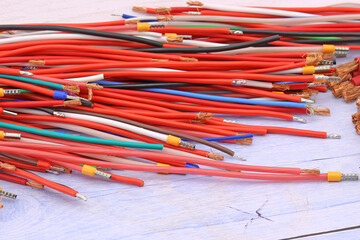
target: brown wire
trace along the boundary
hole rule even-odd
[[[169,135],[172,135],[177,137],[186,139],[203,144],[216,149],[225,153],[231,156],[235,156],[235,152],[223,146],[216,143],[205,140],[201,138],[195,137],[190,135],[177,132],[176,131],[168,130],[153,126],[138,122],[131,120],[113,116],[102,114],[78,110],[66,109],[61,109],[61,111],[71,112],[74,113],[79,113],[94,116],[106,118],[117,121],[122,122],[129,124],[146,129],[150,130]]]

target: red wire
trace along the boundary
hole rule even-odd
[[[138,98],[132,98],[131,101],[137,101],[144,102],[156,105],[165,106],[171,106],[166,104],[171,101],[174,102],[183,102],[195,104],[203,106],[209,106],[221,108],[241,109],[266,110],[270,111],[289,112],[302,113],[306,113],[306,109],[291,108],[283,107],[275,107],[255,105],[250,105],[220,102],[206,100],[187,97],[172,95],[168,94],[139,91],[120,89],[106,89],[106,91],[111,92],[118,93],[114,98],[118,98],[124,95],[136,96]],[[159,100],[163,100],[168,101],[165,103]]]
[[[274,167],[258,166],[221,162],[210,160],[181,156],[172,155],[154,152],[138,151],[119,150],[103,149],[103,150],[88,148],[71,147],[71,146],[64,148],[62,146],[46,144],[38,144],[18,142],[0,142],[1,150],[2,151],[10,153],[14,153],[14,151],[18,150],[20,146],[23,148],[23,154],[34,156],[46,156],[46,153],[50,154],[46,157],[56,160],[73,161],[75,162],[87,160],[83,158],[68,155],[62,156],[61,154],[46,151],[62,151],[77,153],[103,154],[121,156],[128,156],[146,158],[149,154],[162,160],[168,158],[177,159],[191,163],[214,167],[228,169],[258,172],[284,173],[293,174],[300,174],[301,170],[302,169],[296,168]],[[87,164],[98,166],[99,161],[93,161]],[[43,152],[39,150],[47,150]]]
[[[0,172],[0,179],[11,182],[23,185],[27,185],[28,180],[27,179],[12,175]]]
[[[66,101],[60,100],[52,100],[50,101],[23,101],[5,102],[0,102],[0,107],[49,107],[60,106],[64,106],[64,102]],[[1,82],[1,78],[0,80]]]
[[[263,81],[276,82],[282,81],[301,82],[312,82],[315,80],[315,76],[311,75],[303,76],[290,76],[263,74],[242,73],[220,72],[208,72],[206,71],[202,72],[198,71],[188,72],[173,72],[151,71],[136,71],[124,70],[122,71],[103,71],[81,72],[70,73],[54,74],[50,74],[47,76],[62,78],[72,78],[89,76],[97,74],[104,74],[105,77],[121,77],[142,78],[153,79],[154,77],[158,80],[162,78],[171,79],[173,82],[172,78],[178,78],[182,82],[186,82],[208,84],[229,85],[233,85],[232,79],[246,79]],[[162,81],[170,81],[165,79]]]
[[[116,181],[120,182],[134,185],[142,187],[144,184],[144,182],[142,180],[135,178],[121,176],[114,174],[110,174],[111,176],[110,180]],[[54,160],[52,160],[50,161],[56,164],[61,165],[70,169],[80,172],[82,172],[82,166],[75,164],[68,163],[60,161]]]
[[[190,111],[202,111],[214,113],[232,114],[248,116],[263,116],[279,118],[289,120],[293,120],[293,115],[291,114],[271,111],[263,110],[256,110],[234,109],[219,108],[209,107],[201,107],[189,105],[172,103],[168,102],[162,102],[162,105],[171,108]],[[102,95],[108,97],[103,97],[93,96],[93,101],[98,102],[115,105],[123,106],[124,100],[113,99],[118,98],[127,99],[129,103],[130,101],[135,99],[135,97],[123,95],[102,91],[96,91],[96,94]],[[155,102],[152,100],[146,100],[150,102]],[[135,106],[138,103],[134,103]],[[159,103],[159,101],[156,102]]]
[[[181,56],[188,57],[192,57],[196,58],[200,60],[209,60],[236,61],[240,60],[244,61],[248,61],[269,62],[281,62],[281,64],[288,64],[291,62],[299,62],[304,61],[305,63],[305,59],[301,58],[285,58],[277,57],[277,53],[276,52],[275,56],[269,57],[257,57],[247,56],[248,54],[235,55],[215,54],[205,54],[197,53],[187,54],[185,53]]]
[[[119,68],[159,68],[168,68],[186,70],[191,70],[199,68],[208,70],[221,69],[247,69],[262,68],[281,67],[283,64],[276,62],[263,62],[263,63],[252,61],[228,61],[224,62],[220,61],[212,61],[190,62],[175,62],[171,61],[149,62],[120,62],[110,61],[102,63],[93,61],[90,63],[79,65],[60,67],[48,69],[41,69],[31,71],[37,74],[44,74],[61,73],[83,71],[94,70],[98,69]],[[67,63],[66,60],[49,60],[46,62],[54,62],[53,66],[54,65],[63,64],[77,64],[73,61]],[[303,66],[306,64],[303,63],[299,64],[288,65],[296,67],[299,66]],[[284,69],[292,68],[288,67]]]
[[[17,167],[24,169],[31,170],[31,171],[44,172],[45,174],[46,170],[33,165],[30,165],[30,164],[15,160],[11,159],[0,159],[0,160],[16,166]]]
[[[72,189],[63,185],[53,182],[34,174],[17,168],[14,170],[10,170],[6,168],[2,168],[2,170],[27,178],[34,181],[51,188],[61,192],[69,195],[75,197],[78,192],[78,191]],[[6,159],[0,159],[2,161]]]
[[[294,175],[284,174],[268,174],[250,173],[226,171],[220,170],[200,169],[188,168],[168,167],[146,166],[128,164],[112,163],[106,162],[67,156],[63,157],[60,154],[48,153],[52,158],[61,160],[62,161],[70,162],[82,164],[88,164],[97,166],[108,167],[115,169],[128,170],[141,171],[158,172],[169,173],[190,174],[205,175],[226,177],[239,178],[263,180],[295,181],[298,180],[327,180],[327,174],[313,175],[306,174],[302,176],[300,173],[301,169],[295,168],[278,168],[274,171],[279,171],[286,170],[288,174],[290,170]],[[228,166],[222,168],[229,169],[235,169],[242,168],[238,166],[249,168],[260,168],[257,166],[249,166],[237,164],[226,163],[214,161],[206,160],[212,163],[220,164],[224,164]],[[26,149],[27,154],[31,154],[39,156],[43,156],[47,154],[46,152],[28,149]],[[2,147],[0,150],[8,152],[15,152],[20,150],[17,148],[7,147]],[[267,167],[260,167],[264,170],[272,170],[275,168]],[[198,161],[203,161],[202,159],[198,159]],[[36,181],[40,183],[40,181]]]
[[[25,89],[43,94],[48,96],[53,97],[54,91],[41,87],[23,82],[21,82],[13,80],[8,79],[0,78],[0,84],[2,84],[14,87]],[[1,73],[1,69],[0,71]]]
[[[182,58],[177,56],[163,54],[153,53],[141,52],[128,50],[109,48],[100,47],[82,46],[75,45],[59,44],[51,44],[47,45],[42,45],[26,47],[1,53],[0,57],[5,57],[40,51],[58,49],[74,51],[82,51],[99,53],[108,54],[116,54],[135,57],[145,57],[150,58],[165,59],[178,61],[182,61]]]

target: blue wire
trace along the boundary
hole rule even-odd
[[[203,138],[204,140],[211,141],[217,141],[232,140],[248,138],[250,138],[254,136],[253,134],[248,134],[244,135],[240,135],[232,136],[219,137],[207,138]],[[189,140],[183,139],[181,140],[187,141]]]
[[[182,91],[170,89],[152,88],[145,88],[147,89],[142,89],[144,90],[152,92],[162,93],[174,95],[185,96],[187,97],[203,99],[215,101],[226,102],[239,103],[244,104],[261,105],[274,106],[289,107],[306,108],[306,104],[305,103],[301,103],[282,101],[272,101],[258,100],[239,98],[219,96],[209,95],[197,93],[194,93]],[[123,83],[108,81],[101,80],[96,82],[104,85],[109,84],[125,84],[127,83]]]
[[[277,84],[293,84],[302,83],[306,83],[304,82],[274,82]]]
[[[127,19],[136,18],[136,16],[134,16],[126,14],[122,14],[122,18]],[[140,22],[159,22],[156,20],[140,20]]]
[[[244,104],[259,105],[274,106],[289,107],[306,108],[306,104],[304,103],[289,102],[283,101],[272,101],[258,100],[239,98],[229,97],[219,96],[209,95],[197,93],[186,92],[177,90],[169,89],[153,88],[151,89],[144,89],[144,90],[152,92],[162,93],[182,96],[195,98],[215,101],[222,102],[227,102]]]

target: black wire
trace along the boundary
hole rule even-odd
[[[127,89],[134,89],[153,88],[168,88],[177,87],[196,86],[204,85],[202,84],[182,83],[172,82],[165,82],[163,83],[150,83],[130,84],[107,84],[101,85],[105,88]]]
[[[32,30],[30,31],[37,30],[49,30],[67,32],[79,33],[81,34],[97,36],[124,40],[141,43],[161,48],[163,47],[163,43],[156,41],[140,37],[123,34],[117,33],[107,32],[95,30],[86,29],[82,28],[71,27],[58,25],[21,25],[9,24],[7,25],[0,25],[0,30]]]
[[[175,131],[164,129],[143,123],[142,123],[128,119],[118,117],[109,115],[91,112],[88,112],[80,110],[68,109],[66,108],[61,110],[62,111],[68,112],[85,114],[87,115],[101,117],[117,121],[122,122],[129,124],[149,130],[171,135],[190,140],[206,145],[228,154],[228,155],[233,156],[234,156],[235,152],[221,145],[214,142],[209,141],[193,136],[187,134],[181,133]]]
[[[360,37],[352,37],[354,38],[350,38],[332,39],[310,39],[292,40],[288,41],[288,42],[299,43],[316,44],[336,44],[353,43],[360,43]]]
[[[49,108],[41,107],[34,107],[31,109],[34,109],[42,111],[48,113],[49,115],[53,115],[54,110]]]
[[[267,30],[249,29],[242,29],[240,30],[244,33],[253,34],[258,34],[273,35],[277,34],[283,36],[305,36],[324,37],[331,37],[329,36],[338,37],[360,37],[360,32],[309,32],[289,31]],[[237,30],[239,29],[235,29],[233,30]]]
[[[164,53],[185,53],[216,52],[225,51],[243,48],[260,45],[279,40],[281,36],[277,35],[273,35],[275,36],[271,36],[264,38],[258,40],[245,42],[229,44],[225,46],[213,47],[208,47],[186,48],[149,48],[131,49],[134,50],[143,52]]]

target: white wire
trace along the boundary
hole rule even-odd
[[[252,13],[263,14],[280,16],[291,17],[308,17],[319,16],[317,15],[311,14],[298,12],[281,10],[271,9],[260,8],[246,7],[228,6],[213,4],[203,4],[202,7],[208,9],[223,11],[238,12],[248,13]]]
[[[163,24],[165,26],[175,26],[192,25],[203,25],[207,23],[202,22],[198,21],[200,22],[193,21],[191,22],[183,21],[179,21],[173,22],[175,21],[171,21],[169,22],[150,22],[150,26],[155,26],[161,24]],[[238,28],[240,26],[230,24],[218,23],[214,23],[210,24],[213,26],[226,27],[236,27]]]
[[[80,34],[65,33],[67,34],[42,34],[25,36],[21,36],[3,39],[0,39],[0,44],[16,43],[21,42],[31,41],[46,40],[67,39],[75,39],[96,40],[109,40],[109,38],[95,36]]]
[[[238,49],[226,51],[211,53],[214,54],[226,54],[233,55],[238,54],[257,53],[267,53],[286,52],[323,52],[323,48],[324,47],[320,46],[312,47],[253,47]]]
[[[273,84],[270,82],[264,82],[252,80],[244,79],[234,79],[235,81],[238,80],[243,80],[247,81],[243,84],[239,84],[242,86],[255,87],[263,88],[267,88],[269,89],[273,88]]]
[[[122,137],[97,130],[77,125],[62,123],[42,121],[44,124],[75,131],[80,132],[100,138],[107,139],[123,141],[134,142],[142,142],[137,140]],[[161,150],[152,149],[148,149],[145,151],[159,152],[168,154],[173,155],[175,155],[187,157],[191,157],[203,159],[207,159],[208,161],[208,158],[198,155],[178,150],[166,147],[165,147]],[[42,115],[48,115],[48,114],[42,111],[33,109],[25,108],[7,108],[7,109],[15,112],[31,114]],[[28,121],[31,122],[37,123],[39,122],[33,121]]]
[[[166,142],[169,135],[167,135],[160,133],[152,131],[125,123],[116,121],[113,120],[100,117],[93,116],[81,114],[74,113],[62,112],[60,110],[60,113],[64,114],[66,118],[67,117],[85,120],[99,123],[122,129],[133,132],[153,138],[157,139],[161,141]]]
[[[157,32],[146,32],[130,31],[124,31],[120,33],[125,34],[133,35],[142,36],[146,36],[158,38],[162,37],[162,34]]]
[[[291,69],[288,69],[280,71],[270,72],[268,74],[282,75],[285,74],[302,74],[303,72],[303,68],[295,68]]]
[[[314,24],[314,23],[333,22],[340,21],[342,22],[346,20],[360,20],[360,14],[347,14],[345,15],[337,15],[323,16],[311,17],[289,18],[249,18],[243,17],[221,16],[216,16],[194,15],[174,15],[172,21],[193,21],[216,22],[226,22],[256,23],[277,25],[284,26],[292,26],[296,25],[309,23]],[[142,21],[147,20],[157,20],[157,17],[144,17],[134,18],[134,20],[138,20]]]
[[[159,41],[165,43],[171,43],[175,44],[192,46],[205,47],[212,47],[225,46],[229,44],[224,44],[218,43],[208,42],[196,40],[184,40],[181,42],[174,42],[168,41],[167,37],[156,38],[150,37],[145,36],[144,38],[150,39],[152,40]]]
[[[104,78],[104,74],[98,74],[96,75],[84,77],[74,78],[68,78],[64,80],[67,80],[73,81],[90,82],[97,81],[105,79]]]
[[[32,32],[25,31],[27,32],[19,31],[10,31],[15,33],[13,34],[6,33],[2,33],[1,32],[0,37],[5,38],[10,38],[24,36],[36,35],[43,34],[47,34],[58,33],[58,31],[30,31]]]

